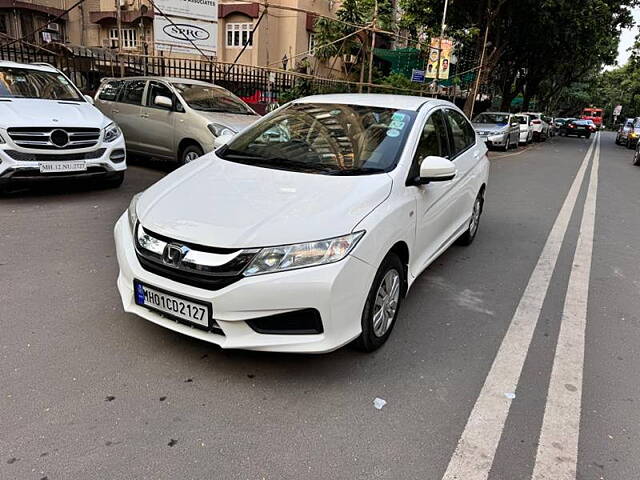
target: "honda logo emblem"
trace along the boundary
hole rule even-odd
[[[174,244],[168,244],[165,248],[163,254],[163,262],[168,265],[174,266],[178,266],[181,262],[190,249],[184,245]]]

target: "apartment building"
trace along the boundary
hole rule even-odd
[[[120,50],[127,53],[200,58],[202,52],[223,62],[237,61],[242,64],[292,69],[305,59],[314,71],[327,70],[327,66],[319,65],[309,50],[313,51],[315,14],[333,16],[340,5],[338,0],[276,0],[267,7],[263,0],[257,2],[230,0],[153,0],[165,16],[160,14],[149,0],[87,0],[57,21],[52,21],[74,4],[77,0],[0,0],[0,33],[15,38],[26,35],[43,25],[48,25],[42,32],[26,37],[29,42],[40,44],[55,42]],[[121,28],[118,30],[118,9]]]

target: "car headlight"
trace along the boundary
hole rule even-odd
[[[220,124],[214,123],[208,124],[208,128],[214,136],[218,137],[221,136],[231,136],[236,134],[237,132],[230,128]]]
[[[139,199],[142,194],[142,191],[132,197],[132,199],[128,208],[128,213],[129,225],[132,232],[133,232],[138,221],[137,212],[136,213],[137,204]]]
[[[115,123],[112,123],[104,128],[104,137],[103,135],[104,142],[108,143],[114,141],[122,135],[121,131]]]
[[[246,276],[251,276],[334,263],[343,259],[349,254],[365,233],[363,230],[355,233],[329,239],[306,243],[264,248],[258,253],[243,273]]]

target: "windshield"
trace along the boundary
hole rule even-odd
[[[325,104],[301,103],[288,105],[250,127],[217,152],[219,157],[230,161],[268,168],[332,175],[357,175],[387,172],[395,168],[416,115],[413,111],[376,107],[340,104]]]
[[[223,88],[197,84],[177,83],[172,84],[181,94],[186,103],[193,109],[201,111],[253,115],[255,114],[242,100]]]
[[[509,118],[509,114],[491,113],[482,113],[475,118],[474,123],[487,124],[492,124],[507,125]]]
[[[40,71],[31,69],[8,67],[0,67],[0,98],[33,98],[49,100],[58,100],[85,101],[65,76],[59,73]]]

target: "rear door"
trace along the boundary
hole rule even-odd
[[[457,174],[453,181],[449,210],[451,218],[451,235],[468,223],[474,203],[480,188],[480,171],[478,167],[486,150],[477,145],[475,133],[471,125],[464,115],[457,110],[451,109],[446,109],[445,114],[447,121],[451,146],[451,160],[456,164]]]
[[[119,123],[116,113],[113,111],[115,107],[117,99],[124,84],[124,80],[115,79],[104,82],[101,86],[97,95],[96,102],[95,101],[96,106],[103,114],[117,123]]]
[[[139,124],[140,128],[136,130],[136,135],[139,140],[140,148],[144,149],[149,155],[172,160],[176,158],[176,152],[174,147],[175,139],[175,103],[177,100],[169,86],[159,81],[150,80],[148,84],[145,97],[145,101],[140,111]],[[172,100],[173,107],[169,108],[156,105],[154,100],[158,96],[163,96]]]
[[[118,103],[114,105],[113,112],[118,119],[118,123],[124,135],[128,149],[140,153],[147,154],[142,145],[140,135],[143,128],[140,115],[141,115],[142,103],[147,82],[146,80],[133,80],[124,80],[124,86],[118,98]]]

